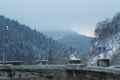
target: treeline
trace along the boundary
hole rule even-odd
[[[4,60],[3,59],[3,53],[5,53],[5,60],[8,61],[12,61],[16,60],[18,61],[22,60],[23,61],[27,64],[32,64],[35,60],[40,59],[48,59],[49,55],[49,52],[51,52],[52,58],[55,60],[60,60],[64,58],[65,57],[63,57],[65,53],[67,50],[67,48],[63,45],[60,44],[51,38],[48,38],[42,34],[42,33],[35,30],[33,30],[27,26],[25,25],[21,25],[18,21],[12,20],[8,19],[10,18],[5,18],[4,16],[0,16],[0,61]],[[2,29],[6,26],[8,26],[8,30],[6,30]]]

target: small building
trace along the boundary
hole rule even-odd
[[[110,66],[109,61],[109,59],[107,58],[101,58],[97,60],[97,66],[104,67],[109,67]]]
[[[68,62],[70,64],[80,64],[81,62],[81,60],[79,59],[69,59]]]
[[[36,65],[47,65],[48,64],[48,60],[36,60]]]
[[[70,59],[68,61],[69,64],[80,64],[81,62],[81,60],[75,56],[75,53],[70,55]]]

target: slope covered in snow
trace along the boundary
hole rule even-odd
[[[95,41],[94,39],[93,47],[91,49],[91,53],[90,53],[88,57],[87,55],[88,63],[91,64],[95,65],[97,61],[98,58],[109,58],[110,60],[110,64],[111,66],[120,65],[120,61],[119,63],[120,57],[120,23],[119,25],[120,21],[120,13],[117,13],[114,17],[114,18],[110,20],[106,20],[98,23],[95,31],[96,37]],[[100,51],[99,48],[101,47],[105,47],[107,49],[104,51]]]
[[[113,62],[119,58],[120,60],[120,57],[117,58],[116,56],[120,55],[119,51],[120,53],[119,49],[120,51],[120,33],[116,34],[115,36],[111,37],[110,37],[105,41],[106,42],[102,44],[98,44],[97,40],[95,45],[96,47],[97,48],[95,52],[97,53],[90,53],[94,55],[94,56],[92,59],[91,57],[89,63],[91,64],[95,64],[97,60],[97,59],[102,58],[109,58],[111,61],[111,65],[115,65],[113,64],[117,65],[118,64]],[[102,52],[100,52],[98,48],[102,46],[105,46],[106,47],[106,51]],[[116,58],[115,59],[115,57],[116,57]]]

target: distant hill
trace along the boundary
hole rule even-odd
[[[44,34],[46,34],[46,36],[51,37],[60,43],[64,44],[68,47],[73,47],[77,49],[80,53],[80,54],[84,55],[87,54],[91,46],[91,42],[93,38],[81,35],[80,35],[77,33],[72,31],[62,30],[63,31],[59,30],[61,31],[57,30],[53,30],[55,31],[43,31]]]
[[[5,60],[10,61],[12,61],[17,60],[17,61],[21,60],[25,62],[26,64],[30,64],[34,62],[35,60],[40,59],[47,59],[49,58],[49,54],[52,58],[52,59],[57,60],[65,58],[63,56],[66,50],[66,47],[65,46],[60,44],[51,38],[48,38],[40,32],[39,32],[35,30],[33,30],[27,26],[23,24],[21,24],[18,22],[14,20],[10,20],[9,18],[5,18],[4,16],[0,16],[0,59],[2,62],[3,58],[3,51],[5,54]],[[6,26],[8,26],[8,30],[6,30],[2,29]]]

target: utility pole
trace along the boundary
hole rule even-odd
[[[5,49],[4,51],[5,47],[4,45],[6,44],[4,43],[3,43],[3,65],[5,65]],[[3,37],[7,35],[5,35],[4,34],[6,34],[6,31],[8,31],[8,26],[5,26],[3,27]]]
[[[51,49],[49,50],[48,61],[49,65],[50,64],[52,60],[52,56]]]

